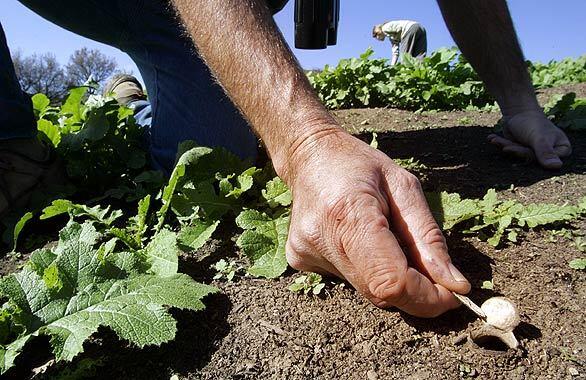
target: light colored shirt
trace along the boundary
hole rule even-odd
[[[396,64],[399,58],[400,44],[408,29],[417,23],[411,20],[396,20],[384,23],[381,27],[382,31],[388,36],[391,41],[392,45],[392,54],[391,65]]]
[[[396,21],[391,21],[384,23],[381,27],[382,31],[390,38],[393,44],[400,43],[403,38],[410,27],[416,24],[416,22],[411,20],[394,20]]]

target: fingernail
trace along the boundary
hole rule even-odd
[[[449,263],[448,266],[449,269],[453,278],[458,282],[467,282],[467,280],[461,272],[451,263]]]

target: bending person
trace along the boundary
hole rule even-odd
[[[387,36],[392,43],[392,52],[391,65],[395,65],[406,54],[421,59],[427,54],[427,40],[425,28],[420,24],[414,21],[408,20],[398,20],[387,22],[383,24],[375,25],[372,32],[373,37],[380,41],[384,41]]]

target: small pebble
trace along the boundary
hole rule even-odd
[[[572,367],[569,367],[568,369],[568,373],[572,376],[579,376],[579,372],[576,368]]]
[[[378,375],[375,370],[370,370],[367,372],[367,376],[368,380],[378,380]]]
[[[439,341],[437,337],[435,336],[433,336],[431,340],[431,342],[433,346],[435,349],[439,349],[440,347]]]
[[[469,334],[463,333],[465,334],[461,334],[453,339],[452,342],[453,345],[459,345],[463,344],[467,341],[468,335]]]

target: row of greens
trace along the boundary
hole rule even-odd
[[[460,110],[472,108],[494,107],[494,100],[487,92],[484,86],[470,64],[459,54],[457,49],[439,49],[422,60],[415,59],[407,55],[401,64],[390,66],[387,59],[372,59],[374,51],[370,48],[358,58],[342,59],[336,67],[326,66],[322,71],[308,71],[309,80],[327,107],[334,109],[361,107],[390,107],[411,110]],[[575,60],[567,59],[560,62],[553,61],[548,64],[528,63],[534,84],[538,88],[550,87],[564,84],[586,82],[586,55]]]

